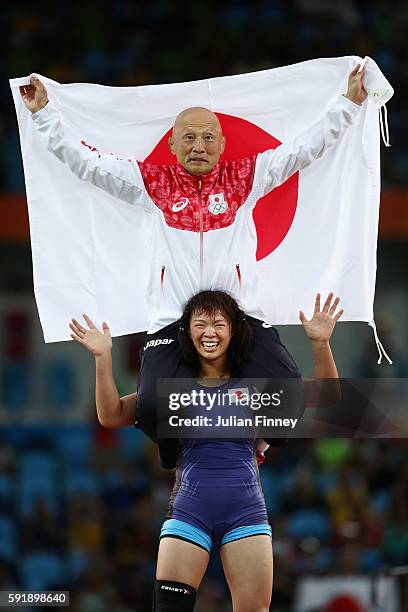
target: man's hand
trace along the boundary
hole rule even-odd
[[[316,297],[314,314],[311,320],[307,320],[302,310],[300,312],[299,317],[305,330],[307,335],[312,342],[321,343],[328,343],[333,331],[334,327],[344,311],[341,309],[336,315],[335,313],[340,300],[337,296],[332,305],[333,293],[329,293],[322,310],[320,310],[320,293],[318,293]]]
[[[22,97],[24,103],[30,112],[34,114],[40,110],[45,107],[48,102],[48,98],[47,91],[44,85],[35,75],[30,75],[30,85],[20,86],[20,93]]]
[[[96,357],[100,357],[110,355],[112,347],[112,341],[109,328],[106,322],[103,322],[102,327],[102,332],[96,328],[94,324],[86,314],[83,315],[89,329],[87,329],[73,319],[69,326],[73,332],[71,336],[74,340],[80,343]]]
[[[367,97],[367,92],[364,87],[363,82],[363,78],[365,73],[364,69],[359,72],[360,66],[361,65],[357,65],[349,75],[348,84],[348,89],[346,97],[353,102],[360,105],[364,102]]]

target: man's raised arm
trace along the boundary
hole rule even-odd
[[[361,105],[367,97],[367,93],[362,82],[364,71],[359,72],[359,65],[349,74],[347,94],[341,95],[320,120],[302,133],[298,137],[279,146],[275,149],[266,151],[258,155],[257,162],[256,180],[263,195],[280,185],[296,172],[306,167],[315,160],[321,158],[326,151],[337,142],[345,131],[351,124],[360,111]]]
[[[45,86],[34,74],[30,76],[30,85],[20,87],[20,92],[25,105],[32,114],[32,117],[38,132],[45,141],[48,150],[69,167],[72,172],[80,179],[91,183],[123,201],[133,204],[140,200],[144,194],[143,181],[137,164],[134,160],[122,159],[109,154],[103,156],[95,149],[83,144],[72,141],[66,134],[60,115],[52,102],[48,100],[48,95]]]

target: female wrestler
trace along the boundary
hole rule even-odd
[[[197,590],[207,568],[212,542],[217,540],[221,545],[221,558],[226,578],[231,592],[234,612],[268,612],[271,600],[273,571],[271,533],[260,483],[256,458],[256,439],[234,439],[229,440],[201,439],[182,441],[175,486],[170,501],[168,517],[161,530],[157,567],[153,609],[162,612],[193,610]],[[186,358],[196,370],[199,384],[205,385],[211,380],[218,379],[220,384],[237,375],[250,345],[250,328],[236,302],[227,293],[206,291],[194,296],[186,306],[182,318],[181,345]],[[71,322],[72,338],[84,345],[96,357],[96,401],[99,419],[103,425],[116,427],[133,424],[135,393],[120,399],[112,375],[111,349],[112,343],[107,323],[103,323],[103,332],[99,331],[88,317],[84,314],[89,330],[75,320]],[[334,327],[342,312],[335,313],[340,300],[330,293],[322,309],[318,293],[313,317],[309,322],[301,311],[300,319],[312,344],[317,378],[338,378],[329,342]]]

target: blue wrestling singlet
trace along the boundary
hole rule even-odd
[[[170,536],[189,541],[210,552],[213,542],[218,542],[222,545],[232,541],[259,534],[271,535],[264,498],[259,478],[259,473],[256,457],[256,446],[257,442],[255,438],[203,439],[182,439],[176,470],[176,481],[170,497],[168,513],[160,534],[160,538]]]

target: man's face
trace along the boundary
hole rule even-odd
[[[171,152],[176,156],[178,162],[183,166],[186,171],[195,176],[199,176],[209,173],[218,162],[220,157],[225,147],[225,139],[222,134],[221,126],[215,114],[208,110],[203,108],[192,108],[184,111],[178,116],[175,122],[172,135],[169,139],[169,144]]]

